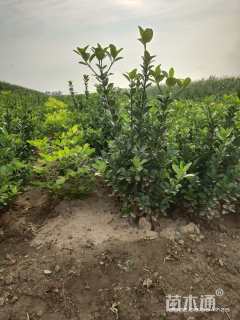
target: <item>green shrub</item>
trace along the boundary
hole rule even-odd
[[[113,84],[109,82],[108,64],[105,59],[110,59],[110,68],[115,62],[111,52],[111,46],[105,47],[98,45],[89,52],[88,46],[76,50],[82,59],[80,63],[88,67],[93,73],[98,83],[98,92],[101,98],[99,108],[102,112],[100,117],[106,124],[108,135],[108,147],[102,149],[102,156],[106,162],[105,178],[122,201],[124,212],[133,216],[166,214],[182,206],[187,207],[194,211],[203,213],[207,210],[229,199],[237,199],[239,190],[238,186],[239,166],[239,97],[227,97],[220,99],[209,98],[202,102],[180,101],[176,100],[190,84],[190,78],[180,79],[175,76],[175,71],[172,67],[167,71],[163,70],[161,65],[154,66],[155,57],[148,52],[148,45],[151,41],[153,36],[153,30],[139,27],[140,36],[139,40],[143,46],[143,52],[141,70],[134,69],[124,74],[129,83],[129,89],[126,93],[127,101],[122,105],[116,102],[116,93]],[[156,99],[151,98],[148,93],[152,83],[158,89],[158,95]],[[97,72],[92,65],[92,60],[97,58]]]
[[[0,182],[1,180],[0,189],[0,209],[7,205],[9,201],[15,198],[15,197],[21,189],[22,183],[23,185],[24,176],[26,175],[27,165],[23,162],[22,162],[17,159],[13,159],[8,163],[4,165],[0,165]]]
[[[109,84],[108,73],[103,71],[107,65],[104,59],[110,58],[113,64],[115,60],[110,48],[117,48],[112,45],[104,48],[100,45],[93,49],[93,58],[97,57],[98,61],[99,74],[94,74],[99,83],[99,93],[104,98],[102,104],[103,110],[108,111],[111,116],[110,120],[112,132],[109,136],[109,149],[104,155],[108,165],[106,173],[106,177],[116,193],[121,197],[127,209],[137,217],[143,212],[151,214],[155,210],[165,211],[170,205],[181,187],[182,180],[192,177],[187,172],[190,165],[182,162],[175,163],[168,149],[166,137],[166,120],[168,112],[168,107],[175,97],[170,93],[173,87],[178,86],[179,92],[190,83],[189,77],[184,80],[176,78],[173,67],[167,72],[161,69],[161,65],[153,66],[154,58],[147,49],[147,45],[153,38],[153,30],[139,27],[140,38],[144,51],[140,73],[136,68],[124,75],[129,82],[129,89],[127,105],[121,110],[116,103],[112,104],[112,98],[114,94],[113,84]],[[164,79],[169,90],[165,96],[159,95],[158,104],[155,114],[151,110],[147,95],[147,89],[153,81],[160,89],[160,84]],[[88,66],[92,71],[92,57],[87,47],[76,50],[82,59],[81,63]],[[96,49],[102,54],[96,56]],[[116,49],[117,53],[121,51]]]
[[[218,206],[223,202],[230,201],[237,201],[240,189],[238,180],[240,167],[239,165],[240,153],[239,122],[239,111],[240,101],[238,97],[225,96],[221,101],[215,101],[209,98],[201,102],[176,102],[172,107],[171,114],[169,118],[169,122],[174,124],[169,134],[174,142],[178,149],[178,156],[186,162],[192,161],[191,170],[195,174],[195,178],[188,183],[179,195],[179,201],[187,200],[193,209],[198,211]]]
[[[18,158],[19,154],[19,150],[22,146],[22,142],[20,138],[15,134],[10,134],[4,129],[0,127],[0,208],[6,206],[17,194],[20,191],[30,172],[30,168],[25,161]]]
[[[78,196],[89,192],[93,186],[94,178],[94,174],[92,165],[93,161],[91,157],[95,151],[89,145],[83,143],[83,132],[76,126],[73,127],[64,132],[54,139],[44,138],[31,141],[28,142],[36,148],[39,156],[37,162],[33,168],[33,170],[36,175],[34,180],[34,184],[47,189],[57,194],[67,196]]]
[[[179,98],[184,99],[190,99],[199,101],[209,96],[215,96],[216,98],[221,97],[225,95],[235,94],[240,92],[240,77],[229,77],[219,78],[211,76],[207,79],[197,80],[192,82],[184,91],[180,93]],[[154,96],[158,94],[158,87],[153,87],[149,89],[149,95]],[[162,88],[164,91],[165,89],[163,86]]]

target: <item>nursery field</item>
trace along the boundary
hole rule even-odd
[[[130,87],[120,90],[110,80],[115,65],[124,55],[124,50],[115,46],[77,47],[74,53],[85,72],[82,81],[82,94],[76,94],[73,83],[69,80],[69,95],[53,96],[1,82],[0,91],[0,320],[70,319],[93,320],[123,319],[127,320],[222,319],[240,319],[240,258],[239,253],[240,225],[240,78],[217,79],[213,77],[192,83],[189,77],[179,78],[174,69],[164,70],[147,48],[153,37],[153,30],[139,27],[139,37],[143,51],[140,68],[124,73]],[[192,295],[197,297],[215,295],[216,289],[222,289],[222,295],[216,296],[216,306],[222,310],[172,312],[166,309],[166,297]],[[95,93],[89,90],[90,76],[96,83]]]

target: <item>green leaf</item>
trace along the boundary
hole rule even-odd
[[[177,79],[177,84],[181,89],[183,86],[183,80],[181,79]]]
[[[59,185],[57,186],[62,185],[66,182],[66,178],[62,176],[58,177],[58,179],[56,181],[56,185]]]
[[[144,45],[148,43],[152,40],[153,36],[153,30],[149,28],[143,29],[143,28],[139,26],[139,30],[141,38],[138,40],[144,44]]]
[[[165,77],[164,71],[163,73],[161,70],[161,65],[158,65],[154,70],[150,70],[150,75],[154,78],[155,82],[159,84]],[[152,79],[151,80],[152,82]]]
[[[91,56],[90,54],[89,62],[92,62],[93,58],[94,60],[95,54],[94,52]]]
[[[74,50],[74,52],[81,56],[85,63],[86,62],[89,60],[90,54],[87,52],[88,46],[87,46],[82,48],[78,47],[76,47],[78,48]]]
[[[160,76],[161,74],[161,65],[157,65],[154,71],[156,76]]]
[[[95,175],[103,175],[105,173],[107,166],[106,162],[103,160],[97,160],[93,166],[94,167],[96,171]]]
[[[183,83],[183,87],[187,87],[191,82],[191,78],[188,77],[184,79]]]
[[[132,80],[134,80],[136,78],[137,74],[137,69],[136,68],[134,69],[128,73],[129,78]]]
[[[117,54],[117,50],[115,45],[111,44],[110,43],[109,47],[111,55],[113,58],[114,60],[116,58]]]
[[[142,161],[138,156],[135,156],[132,160],[133,165],[135,169],[135,170],[139,172],[143,170],[143,164],[146,163],[146,160],[143,159]]]
[[[170,68],[169,70],[169,74],[168,72],[170,78],[173,78],[175,73],[175,72],[174,68]]]
[[[179,168],[176,164],[172,164],[172,167],[175,173],[177,174],[179,172]]]
[[[117,59],[117,57],[119,54],[123,49],[124,48],[117,49],[115,45],[111,44],[109,45],[110,53],[111,55],[114,60],[116,60],[116,61],[121,59],[123,57],[118,57]]]
[[[175,78],[168,78],[166,81],[166,85],[169,87],[173,87],[177,82],[177,79]]]
[[[97,47],[93,48],[93,51],[95,55],[98,60],[103,60],[106,56],[107,51],[108,47],[104,48],[99,44],[98,43]]]

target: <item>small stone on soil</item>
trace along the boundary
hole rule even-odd
[[[222,259],[219,259],[219,264],[222,268],[224,265],[224,263]]]
[[[181,227],[180,229],[181,233],[185,235],[186,234],[195,234],[200,235],[200,231],[199,227],[195,224],[194,223],[190,223],[186,225]]]
[[[0,306],[3,306],[5,302],[5,299],[2,297],[0,297]]]
[[[50,270],[46,270],[48,269],[44,270],[44,274],[47,275],[53,274],[52,273],[52,271]]]
[[[18,297],[17,296],[13,296],[13,297],[10,302],[13,304],[18,301]]]
[[[149,278],[145,279],[143,282],[143,286],[147,288],[148,289],[152,287],[153,283],[153,281]]]
[[[59,265],[56,265],[55,268],[55,272],[58,273],[61,269]]]

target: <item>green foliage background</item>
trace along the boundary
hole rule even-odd
[[[240,121],[239,78],[220,79],[212,78],[191,83],[190,78],[178,78],[174,69],[164,70],[160,64],[155,64],[156,56],[151,54],[148,47],[153,37],[153,30],[139,27],[139,40],[143,49],[142,62],[139,68],[133,69],[123,74],[129,83],[129,88],[125,90],[116,89],[111,81],[112,71],[115,65],[122,57],[123,49],[112,44],[105,46],[98,44],[94,47],[78,47],[74,50],[80,59],[79,63],[90,71],[90,75],[85,74],[83,78],[84,95],[75,95],[73,82],[69,81],[70,95],[57,98],[47,96],[36,91],[24,89],[4,83],[0,84],[0,208],[7,206],[12,199],[28,185],[33,185],[47,190],[58,197],[78,197],[91,191],[99,180],[109,185],[122,204],[123,214],[131,215],[138,219],[141,215],[156,216],[160,214],[168,214],[179,208],[199,214],[206,214],[210,211],[216,210],[224,213],[230,211],[238,212],[239,191]],[[96,83],[96,93],[90,93],[88,87],[90,76],[94,78]]]

